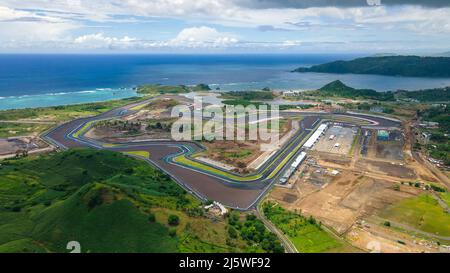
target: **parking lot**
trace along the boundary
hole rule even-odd
[[[324,152],[339,154],[345,155],[349,153],[350,150],[357,132],[357,127],[345,127],[338,125],[332,125],[319,140],[315,145],[313,149],[317,151]]]

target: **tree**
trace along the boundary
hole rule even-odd
[[[156,220],[155,215],[152,213],[151,212],[148,216],[148,221],[151,222],[155,222]]]
[[[169,232],[169,236],[174,237],[176,236],[176,230],[174,229],[170,229]]]
[[[231,239],[232,238],[234,239],[237,238],[238,234],[236,229],[232,226],[229,226],[228,229],[228,233]]]
[[[168,220],[168,224],[172,226],[177,226],[179,223],[179,217],[176,215],[169,215]]]
[[[256,216],[253,214],[249,214],[246,216],[246,220],[248,221],[252,221],[256,220]]]
[[[239,223],[239,214],[235,212],[231,212],[229,216],[229,217],[228,221],[230,225],[235,225]]]

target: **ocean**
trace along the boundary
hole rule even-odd
[[[450,79],[416,78],[348,74],[342,75],[322,73],[295,73],[289,72],[300,66],[308,66],[338,60],[348,60],[362,56],[356,55],[317,55],[313,54],[303,55],[131,55],[54,55],[50,54],[34,55],[30,54],[12,55],[2,54],[0,58],[0,110],[8,109],[51,106],[111,100],[136,96],[135,87],[145,83],[172,85],[184,84],[193,85],[200,83],[207,83],[214,89],[218,88],[222,91],[256,90],[266,87],[279,90],[298,89],[315,89],[337,79],[354,88],[369,88],[381,91],[402,89],[409,90],[450,86]]]

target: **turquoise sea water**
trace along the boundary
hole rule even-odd
[[[182,84],[189,85],[205,83],[224,91],[256,90],[266,87],[279,90],[298,89],[315,89],[337,79],[354,88],[370,88],[380,91],[403,89],[410,90],[450,86],[450,79],[414,78],[346,74],[342,75],[322,73],[295,73],[289,72],[300,66],[308,66],[336,60],[348,60],[361,56],[353,55],[185,55],[0,55],[0,110],[6,109],[51,106],[111,100],[136,96],[135,87],[144,83],[174,85]]]
[[[113,100],[127,98],[137,96],[136,92],[133,88],[117,89],[104,88],[106,89],[100,89],[71,92],[65,92],[45,94],[27,95],[4,97],[0,97],[0,110],[14,109],[31,108],[64,105],[86,103]]]

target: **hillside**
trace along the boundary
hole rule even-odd
[[[226,219],[212,220],[206,216],[201,203],[188,194],[166,175],[150,166],[146,162],[112,152],[83,149],[34,158],[17,159],[2,161],[0,168],[0,252],[69,252],[66,248],[67,243],[73,240],[81,243],[81,252],[275,252],[283,251],[274,234],[268,233],[256,238],[248,238],[246,229],[262,224],[258,219],[248,219],[243,222],[238,218],[239,225],[232,227]],[[269,238],[263,241],[258,238]]]
[[[421,77],[450,77],[450,57],[430,57],[408,56],[383,56],[381,57],[370,57],[360,58],[349,61],[338,61],[317,65],[307,68],[302,67],[294,70],[293,72],[310,72],[329,73],[344,74],[348,73],[357,74],[370,74],[394,76]]]
[[[443,88],[439,88],[422,90],[412,91],[406,91],[400,90],[396,92],[396,95],[400,98],[414,99],[423,102],[449,102],[450,100],[450,87],[447,87]]]
[[[139,86],[137,89],[137,93],[143,95],[148,95],[169,94],[177,94],[186,93],[190,92],[189,88],[183,85],[175,86],[168,86],[157,84],[147,84],[145,85]]]
[[[305,94],[309,95],[327,97],[334,97],[353,98],[372,99],[376,100],[389,101],[394,100],[394,96],[392,92],[378,92],[374,90],[370,89],[357,89],[350,87],[346,85],[342,82],[337,80],[330,83],[315,91],[310,91]]]
[[[380,101],[394,101],[398,99],[407,100],[416,100],[420,102],[446,102],[450,101],[450,87],[411,91],[399,90],[394,92],[390,91],[386,92],[380,92],[370,89],[357,89],[347,86],[342,82],[337,80],[327,84],[318,90],[304,92],[304,95],[323,97],[323,98],[330,97],[348,98],[369,99]]]

